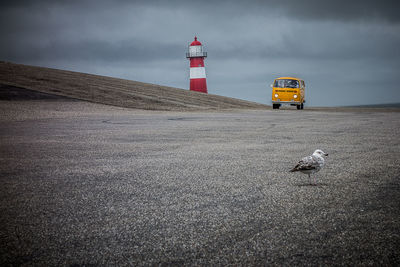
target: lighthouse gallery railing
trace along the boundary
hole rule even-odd
[[[187,58],[196,57],[207,57],[207,52],[199,52],[193,53],[187,52],[186,55]]]

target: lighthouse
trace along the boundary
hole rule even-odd
[[[207,56],[207,53],[203,51],[203,45],[198,41],[195,35],[194,40],[188,47],[188,51],[185,56],[190,60],[190,90],[199,92],[208,93],[207,91],[206,76],[204,64],[204,60]]]

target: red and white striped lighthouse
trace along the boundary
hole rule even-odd
[[[194,41],[189,45],[188,49],[188,53],[186,53],[186,57],[190,60],[190,91],[196,91],[200,92],[207,93],[206,75],[205,71],[204,62],[204,58],[207,57],[207,53],[203,52],[203,48],[201,42],[197,41],[197,37],[195,35]]]

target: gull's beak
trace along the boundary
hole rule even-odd
[[[328,156],[328,153],[323,154],[326,156]]]

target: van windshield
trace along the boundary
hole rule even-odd
[[[298,80],[286,79],[278,79],[280,80],[275,80],[274,87],[283,88],[299,88],[299,84]]]

